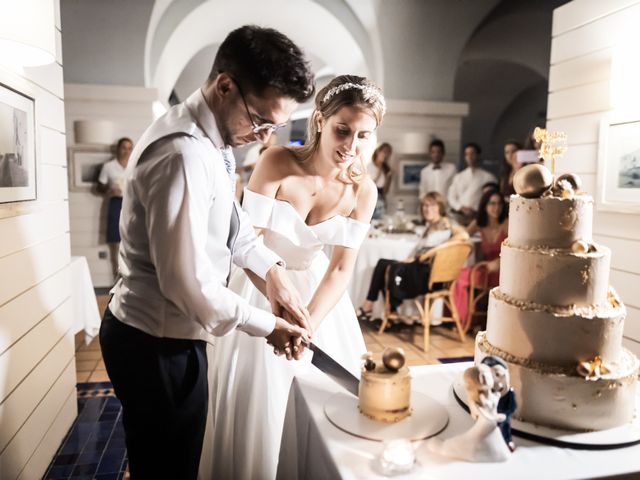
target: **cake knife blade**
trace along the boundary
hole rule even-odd
[[[312,364],[339,385],[352,394],[357,397],[359,388],[359,379],[352,374],[320,348],[312,342],[307,343],[303,342],[305,346],[313,352]]]

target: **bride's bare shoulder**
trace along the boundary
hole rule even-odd
[[[294,153],[290,148],[282,146],[273,146],[266,149],[261,155],[252,174],[248,185],[250,189],[263,194],[262,190],[277,190],[282,180],[298,172],[300,167]]]
[[[376,204],[378,192],[375,183],[369,176],[365,176],[360,182],[356,184],[356,206],[351,216],[356,219],[366,223],[370,222]]]
[[[290,175],[299,169],[299,162],[296,157],[295,153],[296,152],[289,147],[277,145],[267,148],[260,157],[256,169],[260,168],[262,170],[267,169],[271,171],[275,174],[279,173],[284,177]]]

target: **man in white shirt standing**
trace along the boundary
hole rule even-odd
[[[482,196],[482,188],[485,184],[497,181],[494,175],[480,168],[480,158],[481,150],[480,146],[472,142],[466,145],[464,149],[464,158],[468,167],[455,175],[450,186],[447,198],[449,206],[459,222],[466,226],[475,217],[480,200]]]
[[[289,38],[274,30],[247,25],[230,33],[220,46],[207,82],[184,102],[172,108],[148,128],[133,151],[127,171],[120,228],[119,276],[101,326],[100,341],[107,371],[123,407],[123,419],[131,476],[135,479],[196,479],[206,422],[208,399],[206,341],[237,329],[254,336],[263,336],[288,358],[299,357],[302,350],[300,342],[309,338],[308,312],[288,280],[281,259],[265,247],[256,235],[249,219],[234,200],[235,161],[230,147],[267,139],[278,128],[284,125],[298,104],[314,95],[313,75],[300,49]],[[267,292],[275,314],[253,307],[226,287],[232,262],[266,280]],[[284,307],[299,323],[295,326],[281,318]]]
[[[426,167],[422,169],[420,176],[419,194],[420,200],[426,194],[433,191],[440,193],[444,198],[447,198],[447,193],[451,183],[452,179],[456,172],[456,167],[451,163],[443,162],[445,151],[445,146],[441,139],[435,139],[430,142],[429,151],[430,163]]]

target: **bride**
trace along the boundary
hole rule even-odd
[[[361,157],[384,114],[385,104],[380,88],[363,77],[344,75],[335,78],[316,95],[314,112],[309,120],[306,145],[299,147],[272,147],[264,152],[244,192],[243,207],[264,237],[264,243],[285,261],[289,276],[308,306],[315,343],[351,372],[358,374],[361,356],[366,349],[351,301],[345,291],[351,276],[358,250],[367,233],[377,197],[376,185],[365,173]],[[262,340],[238,332],[218,339],[209,358],[210,412],[200,471],[200,478],[271,479],[276,475],[280,443],[290,386],[294,376],[312,370],[309,353],[296,363],[274,355],[274,350]],[[255,305],[270,310],[270,303],[259,290],[264,291],[259,279],[253,278],[254,285],[243,271],[235,270],[228,287]],[[325,245],[332,245],[332,256],[328,259],[323,250]]]

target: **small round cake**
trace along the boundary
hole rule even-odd
[[[404,354],[401,349],[386,349],[382,356],[374,360],[372,355],[367,358],[362,370],[359,388],[359,409],[362,414],[374,420],[389,423],[395,423],[405,418],[411,414],[410,400],[411,396],[411,378],[409,370],[404,364]]]

